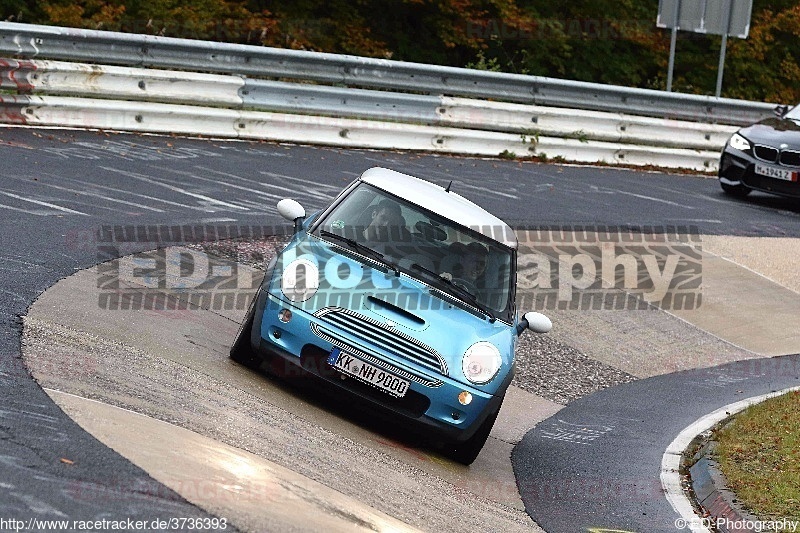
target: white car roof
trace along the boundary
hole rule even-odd
[[[483,235],[514,249],[519,245],[513,229],[500,219],[455,192],[446,192],[443,187],[412,176],[381,167],[376,167],[367,170],[361,175],[360,180],[464,226],[468,227]]]

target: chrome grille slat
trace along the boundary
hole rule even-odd
[[[317,324],[312,322],[311,327],[313,333],[337,347],[358,357],[407,379],[414,381],[428,387],[434,388],[439,387],[444,383],[440,380],[432,380],[412,373],[399,368],[368,353],[363,347],[354,346],[350,343],[346,343],[335,337],[333,332],[321,327]]]
[[[447,364],[438,352],[429,346],[393,327],[348,309],[337,307],[327,307],[316,312],[315,316],[359,339],[368,344],[392,353],[402,358],[447,376]]]
[[[384,344],[392,347],[392,351],[397,351],[402,352],[404,356],[410,359],[414,359],[418,357],[423,357],[431,367],[438,368],[438,360],[432,355],[418,350],[410,349],[407,345],[397,341],[393,338],[386,335],[386,330],[378,328],[374,328],[365,327],[365,323],[344,323],[337,318],[333,318],[330,314],[326,316],[330,323],[337,325],[343,329],[348,330],[357,335],[375,344],[380,345]]]

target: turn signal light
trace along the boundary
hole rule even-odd
[[[472,394],[466,391],[463,391],[459,394],[458,399],[459,403],[460,403],[465,406],[470,404],[472,400]]]

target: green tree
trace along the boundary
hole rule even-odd
[[[12,22],[36,22],[42,19],[42,13],[36,0],[0,0],[0,20]]]
[[[800,103],[800,23],[800,5],[787,5],[775,11],[768,8],[760,11],[754,18],[750,35],[747,40],[737,40],[730,42],[724,80],[726,89],[725,94],[732,97],[786,103]]]
[[[0,0],[0,16],[9,20],[144,33],[378,57],[433,64],[463,66],[628,86],[664,89],[671,32],[655,27],[656,9],[653,0],[574,0],[565,3],[548,0],[333,0],[323,3],[311,0],[61,0]],[[796,0],[755,0],[749,39],[729,39],[723,96],[788,103],[800,102],[800,7]],[[673,88],[684,93],[714,94],[721,37],[681,32],[678,42]]]

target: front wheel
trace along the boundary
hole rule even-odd
[[[249,368],[254,369],[258,367],[260,362],[257,354],[253,348],[251,342],[252,331],[254,324],[256,305],[258,297],[258,292],[254,298],[242,323],[230,351],[229,355],[232,360]]]
[[[732,185],[720,182],[720,186],[725,193],[731,196],[738,198],[743,198],[750,194],[752,190],[746,186],[740,183],[739,185]]]
[[[499,406],[497,411],[488,416],[475,433],[467,441],[456,443],[445,451],[445,455],[456,462],[466,465],[472,464],[478,456],[489,436],[491,430],[499,414]]]

